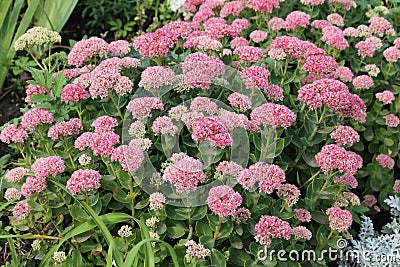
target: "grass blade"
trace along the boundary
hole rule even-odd
[[[143,245],[147,244],[151,245],[151,242],[156,242],[161,243],[166,246],[168,250],[173,261],[174,267],[179,267],[179,264],[177,256],[173,247],[164,241],[163,240],[147,238],[143,240],[138,243],[132,248],[128,254],[123,266],[124,267],[128,267],[135,266],[133,265],[137,258],[137,255],[140,249]],[[153,259],[154,261],[154,255],[150,255]]]
[[[12,257],[12,266],[14,267],[18,267],[19,265],[18,261],[18,257],[14,243],[14,240],[11,238],[7,238],[7,240],[9,244]]]

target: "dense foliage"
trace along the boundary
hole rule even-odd
[[[177,266],[324,266],[333,259],[324,253],[321,259],[281,261],[276,257],[260,259],[260,249],[291,251],[342,249],[339,241],[352,239],[362,214],[374,214],[388,207],[384,201],[390,195],[400,193],[399,166],[399,116],[400,112],[398,66],[400,55],[400,38],[396,38],[396,2],[388,8],[378,1],[325,0],[251,0],[247,1],[187,0],[180,9],[185,14],[185,21],[173,21],[153,31],[137,36],[132,43],[122,40],[108,42],[95,36],[75,43],[68,55],[68,67],[60,69],[51,59],[51,47],[62,38],[58,33],[42,28],[32,28],[14,43],[15,50],[34,51],[37,68],[30,68],[32,79],[26,89],[26,105],[22,116],[3,126],[0,139],[18,151],[21,156],[3,178],[4,198],[0,211],[3,221],[1,238],[7,238],[11,251],[13,266],[25,266],[52,264],[56,266],[155,266],[168,266],[171,261]]]

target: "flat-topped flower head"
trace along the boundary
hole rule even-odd
[[[125,145],[121,145],[112,151],[111,158],[112,161],[118,161],[121,165],[123,169],[123,170],[133,172],[137,170],[141,165],[144,158],[143,148],[142,150],[139,146]]]
[[[187,193],[196,190],[198,183],[204,182],[205,175],[202,169],[203,165],[200,161],[196,159],[186,155],[185,155],[180,159],[175,161],[165,169],[163,177],[164,180],[174,185],[178,193],[186,192]]]
[[[230,187],[226,185],[214,187],[209,191],[209,195],[207,199],[207,203],[210,209],[216,214],[221,217],[226,217],[235,214],[236,210],[242,203],[242,198],[240,194],[236,192]]]
[[[335,231],[342,232],[347,231],[350,227],[353,221],[352,215],[351,215],[350,211],[341,209],[340,207],[334,206],[326,210],[326,214],[330,217],[328,218],[329,222],[329,225],[332,230],[337,230]]]
[[[73,136],[79,134],[79,132],[83,129],[81,120],[78,118],[73,118],[68,121],[64,122],[59,122],[49,128],[48,135],[48,136],[54,140],[56,140],[61,136]]]
[[[393,169],[395,165],[395,161],[389,156],[384,154],[380,154],[376,156],[376,160],[380,166],[381,166],[385,168]]]
[[[17,126],[16,126],[12,124],[7,126],[1,131],[0,136],[0,140],[5,143],[10,144],[11,142],[18,143],[22,143],[28,138],[28,134],[27,132],[21,125]]]
[[[163,86],[166,86],[171,85],[175,82],[176,78],[174,71],[172,69],[160,66],[150,66],[152,67],[147,67],[141,74],[141,79],[139,83],[139,86],[143,87],[145,90],[149,90],[159,88]]]
[[[285,129],[292,125],[296,120],[296,115],[290,109],[283,105],[271,103],[266,103],[254,109],[253,110],[250,115],[251,119],[255,123],[260,126],[264,126],[268,125],[274,128],[281,127]]]
[[[347,146],[347,147],[351,147],[354,143],[359,142],[360,138],[357,132],[350,126],[336,126],[330,135],[331,138],[335,140],[338,145]]]
[[[108,47],[108,43],[102,39],[97,37],[94,37],[76,42],[68,55],[68,64],[76,66],[82,66],[85,62],[94,57],[99,56],[106,56],[109,51]]]
[[[271,245],[272,239],[277,238],[283,238],[289,240],[291,236],[292,232],[292,228],[291,228],[289,223],[275,216],[263,215],[255,226],[255,230],[256,234],[255,238],[257,242],[258,242],[262,245]]]
[[[32,109],[27,112],[22,116],[21,127],[27,130],[34,130],[36,126],[37,126],[43,123],[44,124],[51,124],[53,121],[53,114],[49,111],[45,109],[41,108],[35,108],[33,109]]]
[[[114,129],[114,128],[118,126],[118,122],[117,119],[114,118],[109,116],[100,116],[92,122],[91,126],[95,128],[95,132],[98,133],[113,131]]]
[[[61,42],[61,37],[59,33],[54,31],[49,30],[43,27],[35,27],[30,29],[26,32],[26,33],[22,35],[15,41],[14,46],[15,51],[24,50],[29,50],[33,48],[34,47],[40,47],[46,45],[50,45],[52,44]]]
[[[395,100],[395,96],[394,95],[391,91],[386,90],[382,92],[380,92],[375,94],[375,97],[385,105],[392,103],[393,100]]]
[[[50,157],[40,158],[38,159],[32,164],[31,168],[32,170],[35,174],[35,176],[45,178],[49,176],[53,176],[54,177],[58,174],[64,171],[65,167],[64,161],[58,156],[48,156]]]
[[[71,178],[67,181],[66,188],[74,195],[75,195],[83,191],[90,191],[94,189],[96,189],[100,187],[101,174],[98,171],[89,169],[84,169],[86,170],[77,170],[72,173]]]
[[[400,124],[400,120],[396,115],[392,114],[387,114],[389,115],[385,115],[384,118],[387,126],[390,127],[394,128],[398,126]]]

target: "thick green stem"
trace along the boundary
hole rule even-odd
[[[214,234],[213,240],[215,241],[217,238],[219,234],[222,223],[221,217],[218,222],[218,224],[216,230]]]

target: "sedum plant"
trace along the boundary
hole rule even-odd
[[[22,117],[3,126],[0,139],[19,151],[21,156],[4,176],[5,200],[1,207],[10,224],[1,238],[6,238],[11,247],[31,245],[30,253],[21,255],[17,249],[12,249],[12,261],[70,266],[113,266],[167,266],[171,260],[175,266],[323,266],[334,260],[324,251],[344,248],[339,241],[351,238],[362,215],[372,207],[382,205],[386,195],[400,192],[397,170],[399,109],[395,80],[400,52],[394,26],[384,17],[353,17],[369,7],[352,1],[228,1],[185,1],[181,9],[187,13],[185,21],[175,21],[136,37],[132,43],[122,40],[110,42],[94,37],[76,42],[68,55],[68,67],[58,71],[50,67],[32,71],[33,79],[28,85],[26,103]],[[311,251],[319,256],[313,259],[289,258],[283,260],[272,251]],[[259,256],[264,251],[270,252],[266,258]]]

